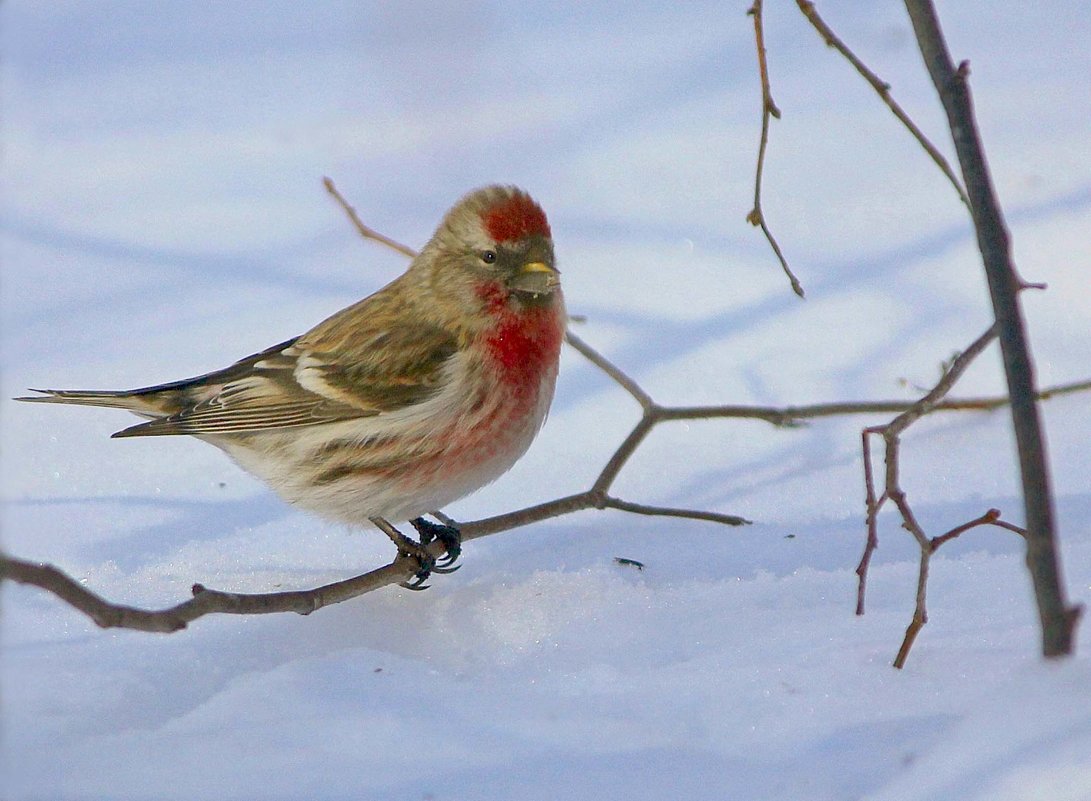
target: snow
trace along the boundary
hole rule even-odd
[[[949,186],[858,77],[820,42],[790,3],[766,4],[774,98],[785,114],[772,128],[764,208],[809,297],[795,299],[759,233],[746,224],[759,120],[751,31],[744,5],[568,2],[529,8],[517,3],[163,3],[4,2],[1,396],[8,399],[33,386],[123,388],[205,372],[294,334],[385,283],[404,266],[400,256],[360,240],[320,186],[329,174],[372,227],[419,246],[450,203],[470,188],[497,180],[527,186],[550,213],[571,311],[589,318],[577,330],[664,403],[798,404],[849,399],[909,399],[988,324],[987,295],[966,214]],[[308,616],[209,617],[170,637],[102,629],[35,588],[3,586],[3,797],[9,799],[659,799],[691,796],[758,801],[1086,801],[1091,798],[1091,666],[1085,654],[1051,664],[1038,657],[1037,618],[1017,536],[980,528],[943,547],[932,564],[930,618],[902,672],[890,666],[912,610],[917,555],[909,536],[885,513],[864,616],[854,617],[855,569],[864,536],[859,430],[883,415],[825,420],[792,431],[736,420],[661,425],[620,475],[615,492],[627,500],[714,509],[756,521],[743,529],[604,511],[582,513],[468,543],[462,570],[418,594],[391,587]],[[131,419],[114,411],[2,403],[3,541],[13,555],[52,562],[113,601],[159,608],[185,599],[193,581],[238,592],[311,587],[381,565],[392,556],[386,538],[321,521],[286,506],[217,451],[193,440],[107,440]],[[1022,275],[1051,288],[1023,296],[1042,384],[1087,379],[1091,336],[1091,153],[1085,100],[1091,18],[1073,1],[1006,8],[970,1],[940,7],[956,59],[971,58],[974,100]],[[552,416],[529,454],[501,481],[446,510],[462,520],[487,516],[585,489],[639,414],[630,398],[574,352],[566,351]],[[994,506],[1016,523],[1022,514],[1008,418],[1001,413],[929,417],[904,436],[902,481],[926,530],[935,535]],[[1044,404],[1068,588],[1076,601],[1091,592],[1091,488],[1088,484],[1089,395],[1071,395]],[[943,119],[899,4],[870,9],[830,0],[818,11],[892,85],[899,101],[949,155]],[[969,370],[956,395],[996,394],[1004,386],[995,348]]]

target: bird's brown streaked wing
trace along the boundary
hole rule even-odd
[[[182,434],[210,436],[317,425],[378,415],[423,401],[440,387],[444,365],[457,349],[454,337],[434,327],[418,325],[397,325],[378,334],[342,345],[335,353],[311,349],[302,337],[276,351],[270,349],[221,372],[202,377],[200,384],[186,384],[176,389],[190,393],[195,403],[177,412],[118,432],[115,437]]]
[[[444,367],[458,350],[458,341],[453,334],[437,326],[418,322],[396,322],[373,334],[354,337],[351,341],[334,342],[317,338],[312,344],[306,336],[300,339],[298,349],[307,352],[309,364],[304,368],[323,394],[353,406],[382,413],[422,402],[439,389],[444,377]],[[303,385],[311,385],[308,376],[299,376]]]
[[[314,425],[376,414],[310,391],[299,385],[295,375],[300,356],[293,339],[279,345],[248,357],[223,370],[190,379],[140,390],[151,398],[170,397],[169,414],[118,432],[113,437],[153,436],[181,434],[196,435],[232,434],[272,429]]]

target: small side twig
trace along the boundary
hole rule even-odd
[[[357,230],[364,238],[372,240],[384,245],[410,258],[414,258],[417,254],[415,250],[376,231],[363,223],[356,211],[346,200],[329,177],[323,177],[323,184],[327,191],[334,199],[347,215]]]
[[[922,544],[919,562],[915,610],[893,663],[894,667],[900,669],[904,667],[917,636],[927,622],[926,593],[930,562],[931,557],[940,546],[973,528],[986,525],[990,525],[1006,529],[1025,537],[1025,529],[1000,519],[1000,509],[989,509],[986,513],[975,519],[962,524],[941,535],[931,538],[926,547]]]
[[[996,336],[995,324],[984,333],[965,351],[952,360],[934,388],[903,411],[888,424],[865,428],[862,433],[862,454],[864,466],[868,536],[863,554],[856,570],[858,576],[857,615],[863,614],[868,570],[873,552],[878,547],[877,528],[877,516],[884,503],[901,490],[898,481],[898,457],[899,437],[906,428],[922,416],[934,410],[942,403],[942,399],[972,361]],[[886,470],[884,488],[882,494],[876,493],[869,439],[871,435],[881,436],[885,443]]]
[[[772,98],[764,39],[763,20],[763,0],[755,0],[747,13],[753,18],[762,97],[762,121],[755,177],[754,206],[745,218],[751,225],[760,227],[781,265],[794,293],[801,298],[805,297],[802,285],[791,269],[765,218],[761,202],[763,172],[771,118],[780,118],[781,113]]]
[[[927,621],[927,587],[931,557],[943,544],[978,526],[993,525],[1021,533],[1020,527],[1000,520],[1000,510],[991,509],[978,518],[961,524],[938,536],[929,538],[916,518],[900,480],[899,448],[901,433],[923,416],[935,411],[944,397],[970,364],[998,335],[994,324],[951,362],[933,389],[887,424],[865,428],[862,433],[862,453],[864,465],[867,538],[863,554],[856,570],[858,581],[856,614],[863,614],[867,577],[872,556],[878,545],[878,514],[888,500],[894,504],[902,518],[902,525],[915,539],[920,549],[915,609],[893,664],[897,668],[903,668],[917,636]],[[878,435],[884,442],[884,457],[885,467],[882,493],[876,491],[869,438]]]

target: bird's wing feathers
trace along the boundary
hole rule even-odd
[[[354,337],[354,344],[334,349],[319,339],[312,346],[301,337],[246,358],[226,369],[194,379],[139,390],[146,403],[157,401],[163,415],[116,433],[115,437],[170,435],[218,435],[315,425],[377,415],[423,401],[440,387],[444,364],[456,352],[456,339],[438,327],[415,325],[394,325],[373,336]]]
[[[438,390],[443,380],[444,366],[457,350],[457,339],[444,329],[429,324],[400,322],[383,315],[364,315],[359,305],[344,311],[357,312],[353,321],[342,320],[343,312],[300,338],[292,339],[245,358],[224,369],[188,379],[127,391],[36,390],[44,395],[20,400],[125,408],[150,420],[115,433],[115,437],[171,435],[216,435],[315,425],[378,415],[421,402]],[[332,331],[328,322],[339,323]]]
[[[444,378],[443,367],[458,349],[456,337],[439,327],[418,323],[401,323],[387,326],[370,336],[356,336],[352,340],[337,343],[316,337],[312,345],[307,337],[300,344],[306,355],[300,357],[296,377],[300,384],[355,407],[374,412],[390,411],[421,402],[438,390]]]

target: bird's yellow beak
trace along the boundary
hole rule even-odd
[[[522,266],[521,272],[530,273],[538,272],[556,275],[559,271],[543,262],[528,262]]]
[[[536,294],[550,293],[560,285],[559,270],[543,262],[525,262],[508,283],[511,289]]]

